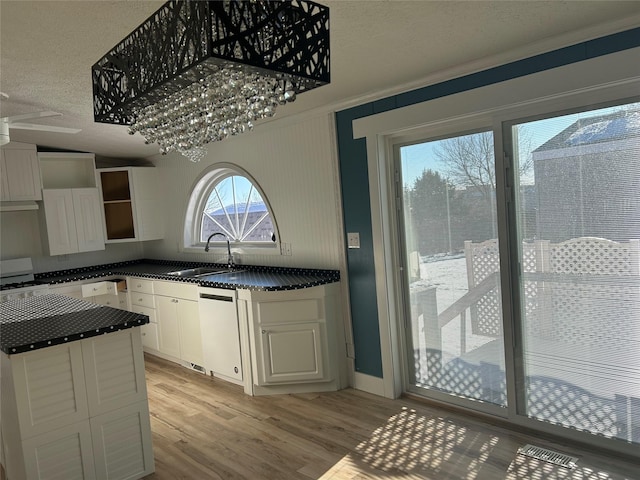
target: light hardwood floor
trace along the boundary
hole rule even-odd
[[[325,480],[414,479],[451,480],[518,479],[529,480],[566,479],[597,480],[640,479],[640,465],[544,441],[489,424],[480,419],[442,410],[408,399],[393,401],[350,389],[332,393],[259,397],[246,396],[240,387],[195,372],[146,354],[145,358],[156,471],[148,480],[180,479],[259,480],[321,479]],[[527,443],[549,447],[579,458],[577,469],[568,470],[517,454],[518,448]]]

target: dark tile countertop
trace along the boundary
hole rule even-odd
[[[110,307],[98,305],[62,295],[48,294],[0,303],[0,350],[9,355],[43,348],[139,326],[150,323],[147,316]]]
[[[172,261],[143,259],[134,261],[36,274],[35,279],[41,283],[58,284],[107,276],[131,276],[163,280],[167,280],[197,284],[201,286],[228,289],[242,289],[270,291],[292,290],[306,288],[340,281],[339,271],[335,270],[291,268],[241,265],[237,265],[232,272],[203,276],[197,278],[171,276],[167,273],[178,270],[200,267],[210,267],[226,269],[226,265],[218,264]]]

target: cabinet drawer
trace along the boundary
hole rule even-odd
[[[63,285],[49,285],[49,293],[63,295],[75,298],[83,298],[82,293],[81,284],[73,282],[75,283],[61,284]]]
[[[155,308],[154,296],[150,294],[143,293],[137,292],[130,292],[130,296],[132,308],[135,305],[150,308]]]
[[[156,295],[159,295],[197,301],[198,299],[198,286],[194,284],[166,281],[154,281],[154,291]]]
[[[120,309],[127,310],[127,304],[126,295],[108,295],[102,295],[94,297],[94,303]]]
[[[150,294],[154,294],[153,281],[149,280],[137,278],[128,278],[128,290],[134,292],[138,292]]]
[[[148,316],[151,323],[157,323],[156,316],[156,310],[152,308],[136,305],[132,305],[130,311],[136,313]]]
[[[106,281],[94,282],[82,285],[81,288],[83,297],[89,297],[103,295],[117,295],[124,289],[125,285],[122,281],[118,280],[108,280]]]

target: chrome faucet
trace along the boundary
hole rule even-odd
[[[230,250],[230,243],[228,238],[224,233],[220,232],[214,232],[208,237],[205,248],[205,252],[209,252],[209,245],[211,238],[218,235],[223,237],[226,241],[227,245],[227,250],[228,254],[227,261],[228,267],[231,268],[234,266],[234,262],[233,257]]]

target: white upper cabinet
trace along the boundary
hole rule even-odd
[[[101,204],[98,190],[95,185],[95,166],[93,154],[75,153],[38,153],[42,173],[44,217],[50,255],[58,255],[101,250],[105,250]]]
[[[35,145],[17,143],[13,142],[3,146],[1,150],[0,173],[2,180],[0,195],[0,200],[5,201],[28,201],[41,200],[41,181],[39,165],[37,153]]]
[[[44,209],[50,255],[57,255],[101,250],[105,249],[102,227],[99,195],[96,188],[85,188],[83,189],[75,189],[43,190]]]
[[[105,221],[104,230],[107,243],[154,240],[164,238],[164,225],[159,206],[158,185],[157,173],[154,167],[117,167],[97,170],[97,183],[100,188]]]

